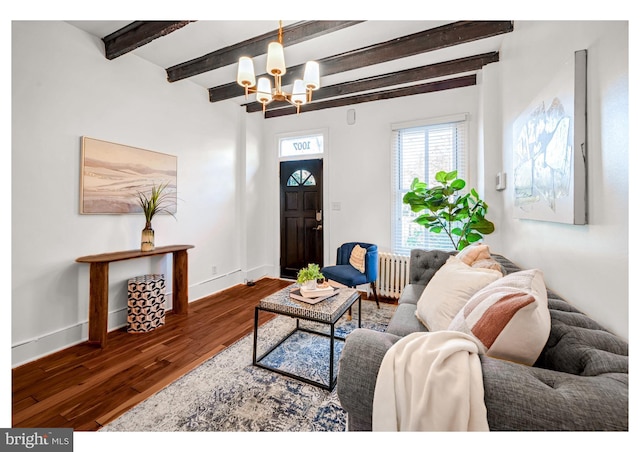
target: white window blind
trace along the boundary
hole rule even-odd
[[[466,162],[467,158],[467,120],[464,114],[432,121],[392,125],[392,163],[393,173],[392,180],[394,196],[392,218],[392,240],[394,253],[408,255],[413,248],[453,250],[453,245],[446,234],[432,234],[423,226],[412,221],[421,214],[412,212],[409,205],[402,202],[404,194],[408,192],[414,178],[427,182],[430,186],[435,184],[435,174],[440,171],[448,171],[458,170],[458,177],[467,180]]]

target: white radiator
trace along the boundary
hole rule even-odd
[[[391,298],[399,298],[401,291],[409,281],[409,256],[405,256],[389,253],[379,253],[379,262],[378,275],[376,284],[378,295]]]

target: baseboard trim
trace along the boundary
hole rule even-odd
[[[11,353],[12,369],[19,366],[88,340],[88,320],[86,320],[42,335],[17,342],[11,346]],[[189,303],[229,288],[238,284],[243,284],[250,280],[256,280],[269,275],[273,270],[273,266],[263,265],[244,271],[240,269],[234,270],[218,276],[189,286]],[[108,312],[108,331],[114,331],[127,325],[127,306]],[[172,291],[166,294],[167,300],[166,310],[172,309]]]

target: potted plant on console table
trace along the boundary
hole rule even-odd
[[[137,193],[138,202],[145,216],[146,223],[141,235],[141,251],[153,251],[155,248],[155,242],[154,231],[151,224],[153,217],[158,213],[164,212],[169,214],[175,218],[175,215],[168,209],[175,201],[175,195],[167,191],[168,183],[161,184],[157,186],[154,184],[149,195],[139,192]]]

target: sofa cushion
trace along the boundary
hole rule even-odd
[[[628,401],[628,373],[605,373],[595,376],[585,377],[543,368],[526,366],[481,355],[480,357],[483,373],[483,382],[488,421],[490,430],[515,431],[628,431],[629,406]]]
[[[453,318],[469,299],[473,295],[479,290],[502,277],[502,273],[491,269],[473,268],[456,258],[452,256],[447,261],[434,275],[418,300],[416,312],[417,318],[426,326],[429,331],[437,331],[447,329]]]
[[[427,328],[419,321],[415,314],[416,308],[415,304],[408,303],[404,303],[398,305],[394,314],[387,327],[386,332],[402,337],[415,332],[428,332]]]
[[[531,366],[535,363],[548,340],[551,324],[547,298],[547,292],[541,270],[533,269],[510,274],[486,286],[473,295],[449,325],[449,329],[460,331],[471,335],[476,342],[480,351],[491,357],[503,359]]]
[[[409,275],[409,284],[417,284],[426,286],[434,275],[446,262],[455,252],[451,252],[439,250],[428,250],[413,249],[410,254]]]
[[[410,304],[414,305],[414,312],[415,310],[415,306],[427,285],[413,284],[408,284],[403,288],[398,301],[398,304]]]
[[[580,312],[554,309],[550,310],[552,328],[547,344],[535,365],[576,375],[593,376],[609,373],[628,373],[628,343],[619,337],[610,333],[592,319]],[[554,300],[557,306],[561,300]],[[565,305],[569,306],[567,302],[562,301]]]

